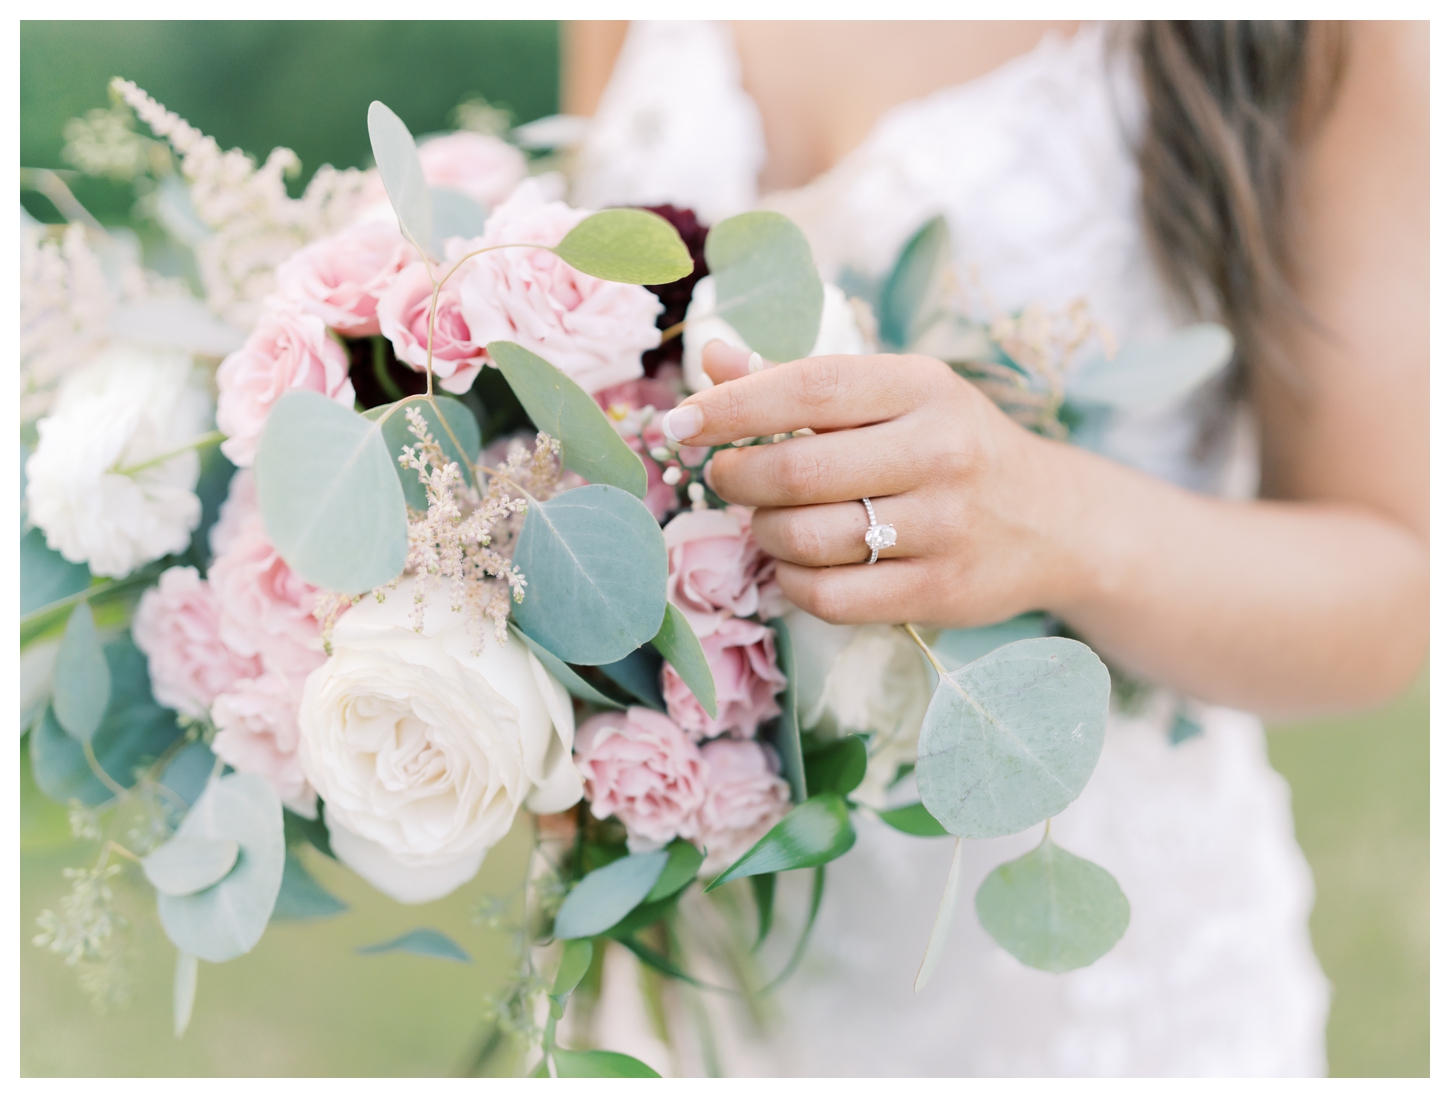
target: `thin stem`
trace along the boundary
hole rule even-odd
[[[151,582],[159,571],[153,566],[143,571],[121,579],[107,581],[87,588],[79,592],[54,601],[32,611],[21,618],[20,623],[23,638],[27,627],[49,617],[60,610],[110,594],[116,591]]]
[[[139,865],[143,862],[142,858],[120,844],[112,840],[108,840],[105,845],[105,849],[107,853],[113,852]]]
[[[949,678],[949,672],[940,661],[932,650],[922,639],[912,624],[908,623],[903,623],[902,627],[919,647],[926,656],[940,676],[944,678]]]
[[[174,449],[133,465],[115,470],[119,475],[130,476],[147,468],[161,464],[190,451],[201,449],[221,443],[227,437],[222,431],[213,431],[196,438]]]
[[[94,751],[90,741],[82,741],[84,755],[95,776],[118,798],[124,798],[129,795],[129,791],[114,780],[100,765]]]
[[[20,168],[20,187],[35,191],[45,196],[68,221],[79,222],[104,233],[104,226],[83,207],[57,173],[46,169]]]
[[[663,330],[662,330],[659,341],[661,345],[682,334],[690,320],[686,319],[678,322]]]

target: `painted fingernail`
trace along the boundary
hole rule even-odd
[[[764,369],[764,361],[762,356],[757,352],[752,352],[748,361],[748,373],[753,374]]]
[[[668,412],[661,421],[661,430],[671,442],[680,443],[699,434],[703,425],[703,413],[698,406],[686,404],[675,408]]]

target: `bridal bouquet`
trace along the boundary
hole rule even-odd
[[[770,931],[777,873],[811,871],[809,916],[785,966],[752,995],[790,975],[823,898],[826,864],[850,850],[863,811],[913,836],[955,836],[958,850],[916,984],[927,981],[953,918],[962,840],[1014,834],[1048,820],[1078,796],[1095,766],[1105,733],[1110,677],[1092,652],[1037,614],[982,631],[832,626],[788,605],[751,533],[751,512],[716,498],[701,475],[712,451],[670,443],[659,421],[702,378],[700,348],[716,337],[778,362],[816,354],[911,348],[945,357],[1034,429],[1082,437],[1115,396],[1094,368],[1059,369],[1090,332],[1082,316],[969,322],[944,299],[944,227],[926,225],[883,286],[824,285],[802,233],[782,215],[754,211],[704,229],[686,209],[579,211],[560,200],[557,176],[530,176],[526,154],[496,134],[460,131],[418,142],[382,103],[368,111],[375,171],[320,171],[299,199],[284,190],[295,157],[279,149],[261,166],[207,139],[128,82],[114,82],[117,108],[74,124],[70,155],[85,170],[137,178],[145,213],[167,231],[169,274],[143,263],[134,238],[89,223],[56,176],[31,177],[73,219],[67,228],[27,225],[22,240],[22,719],[34,781],[99,848],[35,940],[77,967],[98,998],[117,994],[124,925],[112,902],[121,883],[154,890],[158,921],[177,948],[175,1025],[185,1030],[201,960],[219,964],[252,950],[273,919],[327,917],[343,910],[295,853],[307,843],[404,904],[441,898],[467,884],[522,816],[536,836],[519,924],[522,972],[495,1017],[537,1051],[540,1075],[653,1074],[623,1053],[565,1049],[555,1037],[568,998],[615,942],[664,975],[697,983],[668,930],[689,890],[747,889],[763,940]],[[975,895],[982,925],[1023,963],[1056,972],[1091,963],[1123,934],[1129,905],[1109,873],[1044,839],[1031,853],[992,872]],[[375,948],[467,960],[467,953],[438,931],[421,929]],[[166,144],[132,131],[130,109]]]

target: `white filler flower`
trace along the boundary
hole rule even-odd
[[[194,491],[200,471],[196,450],[184,448],[209,429],[212,414],[209,396],[193,382],[192,362],[185,353],[152,351],[116,345],[64,380],[48,417],[37,423],[38,445],[26,464],[29,519],[44,531],[48,545],[73,562],[86,562],[94,574],[121,578],[151,560],[185,549],[201,517],[201,505]]]
[[[333,656],[307,679],[301,707],[299,756],[305,775],[322,797],[333,849],[340,859],[382,891],[404,903],[437,900],[474,877],[487,851],[507,834],[521,805],[548,814],[573,806],[582,795],[582,779],[572,759],[574,725],[572,704],[566,692],[522,642],[510,634],[502,645],[489,636],[476,653],[477,633],[450,605],[446,589],[434,588],[427,600],[422,634],[412,629],[414,580],[408,577],[380,604],[368,596],[339,619],[332,636]]]

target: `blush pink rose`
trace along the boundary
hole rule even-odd
[[[679,403],[683,396],[678,367],[665,366],[657,377],[643,377],[598,391],[593,395],[628,445],[639,455],[647,473],[647,488],[643,501],[657,521],[663,522],[667,515],[679,507],[678,488],[664,483],[662,466],[648,452],[666,442],[660,424],[664,413]],[[692,451],[683,460],[702,460],[706,451]]]
[[[219,429],[229,437],[221,445],[222,452],[236,465],[249,468],[255,460],[257,444],[273,404],[288,391],[301,388],[319,392],[350,409],[354,403],[354,390],[348,376],[348,357],[343,347],[330,337],[322,319],[281,298],[268,298],[265,312],[244,345],[224,360],[217,372],[218,398],[216,420]]]
[[[783,600],[775,580],[775,560],[762,551],[751,533],[752,510],[732,504],[724,509],[681,512],[662,530],[669,557],[668,599],[686,613],[698,635],[712,630],[720,620],[720,610],[739,618],[761,613],[768,617],[784,611]]]
[[[381,334],[391,340],[397,359],[421,373],[428,369],[429,312],[433,305],[433,286],[427,265],[420,260],[403,268],[379,301],[377,312]],[[482,342],[474,339],[459,303],[459,279],[464,277],[464,270],[444,284],[438,295],[432,341],[432,368],[443,389],[456,394],[467,392],[486,360]],[[455,255],[465,254],[454,248]]]
[[[695,838],[698,812],[705,795],[705,765],[700,750],[675,722],[662,714],[638,706],[622,712],[601,713],[585,722],[577,731],[574,744],[575,760],[584,778],[592,813],[601,820],[614,814],[625,825],[631,850],[655,849],[677,837]]]
[[[220,606],[210,586],[192,566],[172,567],[161,574],[157,586],[143,594],[132,621],[132,634],[138,647],[147,657],[153,694],[159,703],[191,718],[204,718],[216,696],[238,681],[261,673],[260,661],[231,650],[220,638]]]
[[[479,256],[464,276],[458,295],[473,338],[481,346],[498,339],[516,342],[550,362],[590,393],[643,376],[640,353],[658,345],[660,334],[654,321],[663,308],[658,298],[643,287],[607,281],[583,274],[543,248],[506,248]],[[481,243],[556,245],[590,211],[573,209],[561,202],[547,202],[537,181],[528,178],[488,218]]]
[[[752,738],[762,722],[781,713],[774,696],[786,687],[786,679],[777,666],[773,631],[763,624],[722,614],[713,629],[699,638],[715,682],[718,716],[712,720],[670,663],[663,666],[661,685],[668,714],[684,729],[699,740],[726,732],[744,739]]]
[[[780,778],[774,754],[769,747],[757,742],[717,739],[701,748],[706,764],[706,794],[699,811],[699,842],[708,852],[700,871],[701,876],[713,876],[729,867],[790,810],[790,792],[788,784]]]
[[[519,149],[497,137],[469,131],[459,131],[425,140],[418,148],[425,178],[430,186],[455,190],[467,196],[485,209],[491,208],[506,198],[528,173],[527,159]]]
[[[379,299],[412,254],[395,224],[386,222],[362,222],[343,232],[311,243],[282,263],[277,272],[278,293],[341,334],[350,337],[379,335],[377,308]]]
[[[239,771],[261,775],[271,783],[286,806],[308,818],[316,817],[316,795],[304,776],[297,753],[300,734],[298,719],[304,676],[297,677],[269,671],[254,678],[241,680],[216,698],[210,713],[217,731],[212,746],[217,756]]]

